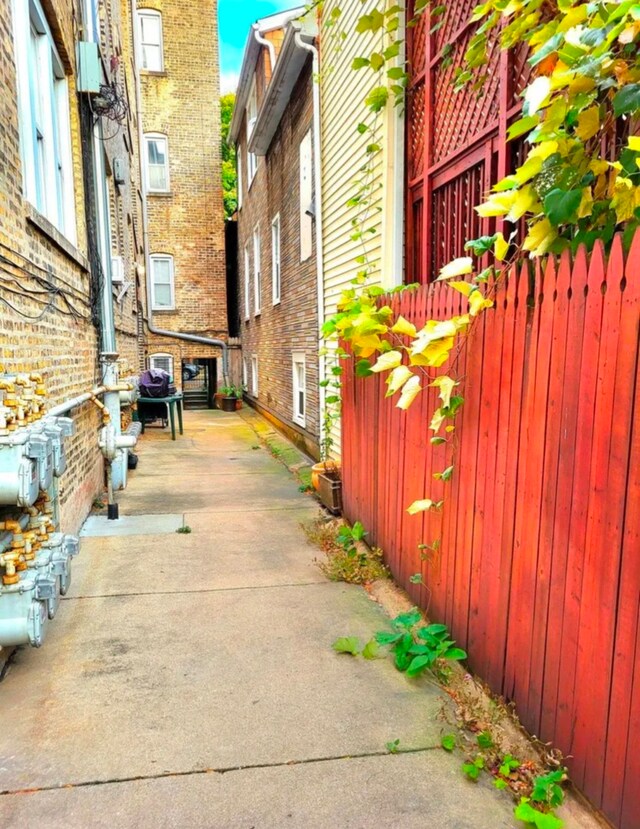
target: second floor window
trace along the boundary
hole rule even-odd
[[[63,65],[39,0],[25,0],[14,4],[14,30],[20,136],[24,196],[31,204],[71,241],[75,243],[75,210],[68,87]]]
[[[246,113],[246,127],[247,147],[251,138],[257,119],[258,113],[257,96],[255,78],[254,78],[249,95]],[[248,187],[250,187],[257,170],[257,156],[253,153],[249,152],[247,148],[247,173]]]
[[[148,134],[145,136],[146,152],[146,167],[147,189],[148,193],[161,192],[169,192],[169,172],[168,141],[167,137],[157,134]]]
[[[279,303],[281,298],[281,227],[280,216],[278,215],[273,219],[272,226],[272,299],[274,305]]]
[[[249,320],[250,316],[250,260],[249,245],[247,244],[244,249],[244,300],[245,320]]]
[[[175,308],[174,289],[174,272],[173,257],[162,254],[155,254],[150,257],[151,279],[151,289],[152,293],[151,300],[153,310],[172,310]]]
[[[162,72],[164,68],[163,59],[163,42],[162,19],[160,12],[150,10],[140,10],[138,13],[141,68],[151,72]]]
[[[254,315],[258,316],[261,312],[261,245],[259,229],[257,226],[254,231],[253,238],[254,270]]]

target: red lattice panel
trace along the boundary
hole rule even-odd
[[[487,74],[484,86],[481,90],[475,90],[470,82],[459,92],[454,91],[453,84],[456,67],[462,65],[465,51],[473,33],[469,31],[454,47],[451,57],[452,61],[446,68],[436,67],[433,71],[434,99],[436,106],[434,114],[432,163],[436,163],[448,157],[456,151],[468,145],[475,136],[497,123],[499,111],[499,92],[500,84],[499,61],[500,50],[497,41],[492,45],[486,70]]]
[[[511,52],[509,56],[509,74],[511,79],[512,91],[512,95],[511,106],[521,102],[521,94],[529,83],[533,72],[533,68],[527,61],[529,54],[529,50],[527,44],[521,44],[519,48]]]
[[[418,19],[415,26],[410,29],[409,46],[409,65],[412,76],[415,77],[423,72],[425,68],[427,28],[427,18],[426,14],[422,14]]]
[[[409,95],[408,119],[409,131],[409,179],[412,180],[423,174],[426,120],[425,99],[425,85],[424,80],[414,86]]]
[[[445,11],[440,19],[443,20],[443,26],[435,33],[435,55],[448,43],[452,41],[453,37],[470,18],[472,10],[477,4],[476,0],[450,0]],[[439,21],[434,21],[433,26]]]
[[[433,191],[432,197],[431,238],[431,279],[435,278],[440,269],[451,260],[464,254],[464,245],[466,240],[476,238],[481,235],[481,219],[473,208],[483,200],[483,187],[485,168],[484,162],[480,162]]]

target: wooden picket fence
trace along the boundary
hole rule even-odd
[[[451,372],[463,379],[464,406],[450,446],[431,446],[428,425],[437,405],[435,388],[423,393],[406,413],[385,397],[384,377],[356,378],[353,370],[345,371],[343,411],[343,473],[346,517],[364,523],[371,543],[381,547],[395,577],[435,621],[448,623],[458,643],[469,651],[469,666],[497,692],[514,703],[526,729],[565,752],[573,781],[618,828],[637,829],[640,825],[640,390],[638,379],[640,307],[640,231],[626,260],[618,237],[607,260],[600,246],[588,257],[584,252],[547,261],[543,270],[525,264],[497,289],[495,308],[485,313],[473,329]],[[417,325],[465,311],[465,299],[442,284],[431,284],[389,299],[395,311]],[[408,516],[406,506],[423,497],[445,500],[441,512]],[[456,468],[448,484],[432,478],[453,462]],[[418,547],[440,539],[436,554]],[[417,572],[423,575],[424,586],[410,582]]]

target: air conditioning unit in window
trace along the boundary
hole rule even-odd
[[[102,78],[102,72],[99,54],[98,44],[94,42],[83,41],[79,41],[77,45],[78,49],[77,53],[78,57],[77,64],[78,69],[77,80],[77,91],[81,93],[99,94]]]
[[[112,278],[112,284],[122,284],[124,281],[124,265],[123,260],[121,256],[112,256],[111,264]]]

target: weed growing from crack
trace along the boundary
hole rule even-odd
[[[323,551],[325,558],[314,562],[331,581],[342,581],[354,584],[366,584],[382,579],[389,579],[389,572],[383,561],[383,552],[378,548],[371,549],[364,543],[365,531],[359,521],[351,528],[338,520],[326,520],[321,518],[301,525],[309,540]]]

